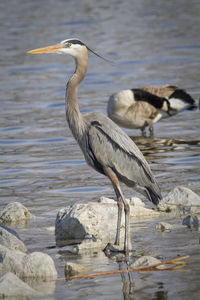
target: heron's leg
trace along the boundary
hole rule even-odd
[[[117,231],[116,235],[115,244],[117,244],[118,246],[120,239],[120,230],[121,222],[122,210],[122,206],[124,206],[125,218],[125,232],[124,247],[124,251],[127,255],[129,251],[129,239],[130,213],[130,209],[129,205],[124,197],[120,187],[119,181],[117,177],[113,171],[109,168],[105,168],[104,170],[107,176],[108,176],[112,183],[117,197],[118,211]]]
[[[123,204],[124,204],[125,220],[125,234],[124,247],[124,251],[127,256],[129,253],[129,242],[130,238],[129,234],[131,232],[129,231],[130,225],[130,207],[128,203],[122,193],[121,192],[122,198]]]
[[[122,214],[123,202],[121,196],[122,195],[119,195],[118,191],[114,185],[113,186],[116,193],[117,198],[118,212],[117,227],[117,229],[115,241],[115,245],[119,245],[120,241],[120,235],[121,219]]]
[[[123,204],[122,198],[120,193],[119,192],[120,188],[119,181],[117,177],[113,171],[109,168],[105,168],[104,170],[107,176],[108,176],[112,183],[114,190],[116,194],[117,200],[118,210],[117,227],[115,242],[114,244],[117,245],[119,245],[120,239],[120,234],[121,220]]]

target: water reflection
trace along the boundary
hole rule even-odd
[[[122,256],[118,254],[114,254],[113,256],[109,256],[116,259],[116,265],[118,265],[118,269],[123,271],[125,272],[120,273],[121,280],[122,286],[122,291],[123,299],[126,300],[132,300],[137,298],[137,296],[146,295],[144,294],[149,294],[149,290],[152,289],[152,293],[151,291],[152,296],[147,299],[158,300],[164,300],[168,299],[168,292],[164,287],[164,283],[159,280],[152,282],[149,278],[150,273],[151,275],[151,271],[145,272],[138,272],[140,273],[135,272],[125,271],[131,268],[130,265],[129,261],[126,262],[125,258]],[[138,274],[142,275],[141,276],[141,280],[143,281],[142,285],[138,287]]]
[[[167,300],[168,298],[168,292],[165,288],[164,290],[164,286],[163,282],[158,282],[157,285],[158,286],[157,289],[158,289],[155,293],[155,295],[150,299],[155,300]]]
[[[144,296],[145,298],[145,294],[149,294],[148,298],[146,299],[159,300],[167,300],[168,298],[168,293],[167,289],[164,288],[164,286],[163,282],[158,282],[154,283],[153,290],[153,292],[149,293],[148,289],[152,286],[152,283],[147,281],[146,279],[143,283],[145,287],[138,290],[136,283],[134,281],[134,276],[132,272],[128,272],[126,273],[122,273],[121,275],[122,287],[122,291],[123,299],[126,300],[133,300],[138,298],[138,297],[143,299]],[[121,269],[120,266],[119,269]]]
[[[199,146],[200,144],[200,139],[198,140],[194,140],[174,139],[168,139],[152,137],[135,136],[131,136],[131,140],[132,139],[147,158],[153,154],[156,154],[165,152],[169,152],[179,150],[181,149],[180,145],[181,147],[182,145],[182,149],[186,149],[189,146]]]
[[[133,298],[134,294],[134,283],[133,276],[132,272],[128,272],[126,273],[122,273],[120,274],[122,283],[122,291],[123,299],[126,300],[130,300],[135,298]],[[121,261],[119,264],[119,270],[123,270],[124,268],[123,264]],[[127,264],[126,269],[128,269],[128,265]]]

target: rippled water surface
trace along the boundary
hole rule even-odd
[[[200,18],[200,2],[195,0],[165,1],[146,0],[136,1],[115,1],[79,0],[35,1],[12,0],[0,2],[1,42],[0,72],[1,88],[0,133],[1,169],[0,173],[1,209],[10,202],[19,201],[38,217],[32,222],[16,229],[30,251],[37,250],[46,252],[54,257],[59,276],[63,276],[64,263],[66,259],[80,262],[92,267],[94,272],[115,270],[119,268],[115,260],[109,259],[102,253],[88,254],[81,257],[68,257],[57,248],[48,249],[55,244],[53,231],[47,229],[54,226],[57,211],[66,205],[77,202],[86,202],[98,199],[101,195],[114,197],[110,182],[87,166],[81,153],[66,124],[64,98],[66,81],[73,72],[75,66],[72,58],[61,55],[27,55],[28,50],[59,42],[67,38],[78,37],[98,52],[117,63],[109,64],[90,54],[88,73],[79,90],[79,104],[82,112],[97,111],[106,112],[106,106],[109,95],[123,88],[130,88],[147,85],[176,84],[184,88],[198,101],[200,93],[200,42],[199,38]],[[166,259],[174,258],[178,255],[190,255],[191,264],[189,272],[161,272],[133,274],[133,288],[125,275],[125,279],[119,275],[87,280],[78,280],[70,283],[58,282],[49,286],[53,293],[48,299],[191,299],[198,299],[200,293],[199,282],[200,271],[199,254],[199,233],[180,226],[171,233],[158,233],[154,231],[157,220],[132,222],[131,238],[135,253],[143,252]],[[199,110],[183,112],[169,119],[163,120],[154,126],[155,138],[140,138],[140,131],[127,131],[141,149],[151,165],[164,195],[178,185],[184,185],[200,195],[200,131]],[[123,186],[123,191],[127,197],[135,195],[134,191]],[[171,219],[172,224],[182,224],[180,219]]]

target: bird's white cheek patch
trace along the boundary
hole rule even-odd
[[[175,98],[170,98],[169,100],[171,108],[175,109],[179,111],[184,109],[187,108],[188,104],[189,103],[186,103],[179,99]]]

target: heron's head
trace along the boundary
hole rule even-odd
[[[87,50],[91,52],[105,61],[112,62],[107,59],[106,59],[84,44],[83,42],[76,38],[70,38],[72,39],[68,39],[64,40],[57,44],[48,46],[42,48],[38,48],[30,51],[28,51],[28,53],[33,54],[53,53],[63,54],[67,54],[71,55],[76,58],[80,56],[84,53],[88,51]]]
[[[64,54],[68,54],[73,56],[76,57],[87,48],[85,44],[78,39],[72,38],[74,39],[69,39],[61,41],[59,44],[52,45],[40,48],[35,49],[30,51],[28,51],[28,53],[33,54],[53,53]]]

